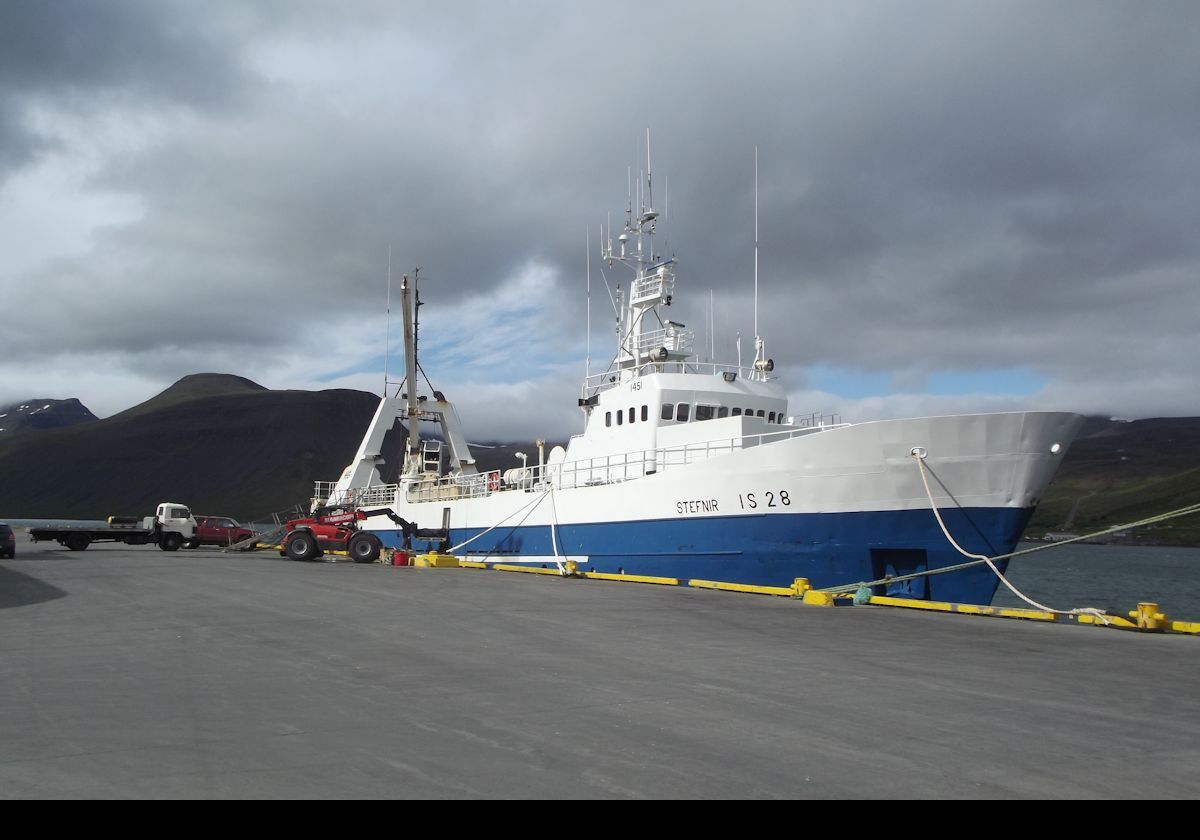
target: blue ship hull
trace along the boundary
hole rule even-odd
[[[816,589],[953,566],[967,560],[950,546],[929,509],[922,510],[817,514],[780,514],[573,524],[563,524],[557,527],[557,555],[587,556],[586,570],[788,587],[797,576],[807,578]],[[1032,513],[1032,508],[969,508],[943,511],[948,529],[966,550],[991,556],[1012,552]],[[463,558],[503,563],[525,557],[552,557],[556,554],[548,526],[500,528],[480,536],[484,529],[450,529],[452,546],[479,537],[459,552]],[[877,594],[989,605],[999,580],[983,565],[877,589]],[[399,533],[387,540],[389,544],[398,545]]]

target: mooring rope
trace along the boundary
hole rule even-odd
[[[447,549],[447,553],[452,553],[499,527],[513,517],[525,510],[539,505],[546,497],[546,493],[540,493],[533,501],[523,507],[516,510],[492,526],[459,544]]]
[[[956,550],[965,557],[984,562],[1004,585],[1015,595],[1023,601],[1037,609],[1050,613],[1066,615],[1094,615],[1104,623],[1108,624],[1105,611],[1092,607],[1077,608],[1066,610],[1051,608],[1028,597],[1009,581],[996,565],[993,559],[981,554],[975,554],[967,551],[953,538],[942,517],[929,485],[925,463],[925,451],[914,447],[911,454],[918,466],[922,481],[933,513],[945,537]]]

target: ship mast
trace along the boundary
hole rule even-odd
[[[759,236],[758,191],[758,148],[755,146],[754,169],[754,334],[755,356],[750,378],[765,382],[769,379],[768,375],[774,368],[774,360],[766,358],[765,341],[759,332],[758,315],[758,298]],[[741,362],[739,356],[739,367]]]
[[[625,227],[617,238],[620,247],[614,248],[610,227],[608,239],[602,239],[602,256],[610,266],[618,262],[630,268],[634,275],[623,301],[619,293],[618,348],[615,363],[621,381],[630,381],[648,370],[660,370],[668,363],[681,363],[690,356],[692,333],[683,329],[683,325],[668,321],[665,326],[647,323],[646,316],[660,305],[670,306],[674,293],[676,260],[663,258],[654,251],[653,238],[659,213],[653,208],[652,178],[650,162],[650,135],[647,129],[647,162],[644,193],[639,180],[637,213],[634,212],[633,190],[630,184]]]
[[[417,355],[413,313],[414,309],[407,274],[402,276],[401,299],[403,311],[403,323],[405,370],[407,384],[406,407],[406,422],[408,433],[403,475],[408,476],[418,476],[421,470],[420,457],[420,438],[418,426],[420,410],[417,395]]]

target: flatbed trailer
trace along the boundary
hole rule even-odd
[[[30,529],[31,539],[36,542],[53,540],[73,551],[84,551],[92,542],[115,542],[137,545],[153,544],[165,551],[176,551],[195,534],[196,522],[187,506],[176,503],[162,503],[157,506],[155,515],[141,519],[113,516],[108,517],[108,527],[65,526],[59,527],[36,527]]]

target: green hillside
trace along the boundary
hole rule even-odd
[[[1036,540],[1050,532],[1085,534],[1200,502],[1200,418],[1157,418],[1127,422],[1090,419],[1081,435],[1072,446],[1025,533]],[[1200,545],[1200,514],[1133,531],[1118,541],[1187,545]]]

